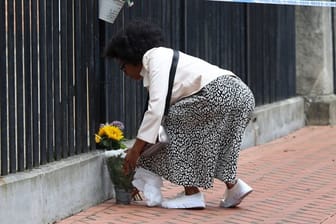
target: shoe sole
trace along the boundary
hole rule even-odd
[[[191,195],[185,195],[180,198],[178,198],[168,199],[167,201],[163,201],[161,205],[161,207],[169,209],[183,209],[200,210],[205,208],[206,207],[203,194],[199,193],[197,194],[201,194],[195,198]],[[189,197],[188,200],[187,197]],[[188,201],[184,201],[185,200],[187,200]]]
[[[206,206],[202,206],[192,207],[176,208],[170,208],[161,206],[163,207],[161,208],[172,209],[179,209],[194,210],[202,210],[206,208]]]
[[[202,210],[206,208],[204,207],[197,207],[183,208],[171,208],[163,207],[161,208],[172,209],[178,209],[182,210],[180,209],[187,210]]]
[[[186,208],[184,209],[191,210],[202,210],[206,208],[204,207],[193,207],[191,208]]]
[[[253,190],[251,190],[249,191],[242,196],[239,202],[231,206],[227,207],[223,206],[220,204],[220,207],[225,208],[234,208],[238,206],[243,200],[243,199],[249,195],[249,194],[253,192]]]

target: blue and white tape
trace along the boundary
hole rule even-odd
[[[229,2],[244,3],[256,3],[269,4],[286,5],[305,6],[328,7],[336,7],[336,2],[332,1],[326,1],[320,0],[322,1],[312,0],[208,0],[211,1]]]

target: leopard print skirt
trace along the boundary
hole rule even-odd
[[[161,176],[165,179],[177,185],[201,187],[205,189],[212,187],[214,178],[230,183],[236,178],[237,163],[243,134],[249,121],[255,105],[254,97],[250,89],[238,78],[231,76],[221,76],[205,86],[202,90],[195,94],[179,101],[170,107],[166,121],[167,131],[171,138],[171,142],[167,147],[156,154],[149,157],[140,157],[139,162],[140,166]]]

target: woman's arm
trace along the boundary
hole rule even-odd
[[[123,166],[125,174],[128,174],[134,170],[135,170],[137,161],[139,158],[144,148],[144,146],[148,143],[138,138],[135,141],[135,142],[131,148],[127,150],[127,154],[125,158]]]

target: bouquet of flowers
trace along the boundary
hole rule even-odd
[[[97,145],[101,148],[106,149],[105,154],[106,161],[111,180],[113,183],[115,188],[117,203],[129,204],[132,197],[135,199],[139,198],[138,194],[134,192],[134,188],[132,182],[134,174],[125,175],[123,171],[123,161],[126,155],[125,150],[127,147],[124,143],[125,140],[123,132],[125,127],[123,123],[119,121],[114,121],[111,123],[101,124],[97,134],[95,134],[95,141]],[[118,192],[121,192],[125,195],[123,196],[118,195]]]
[[[114,121],[111,123],[101,124],[98,133],[95,134],[95,141],[98,145],[98,146],[108,150],[116,150],[128,148],[125,146],[124,141],[125,140],[123,132],[124,128],[124,124],[122,122],[118,121]]]

